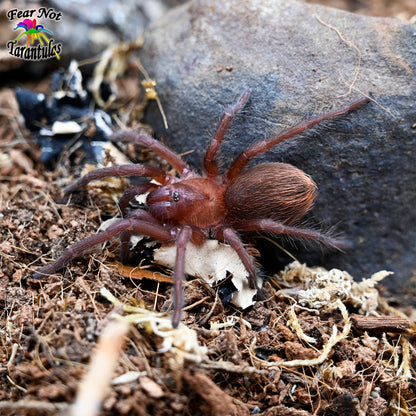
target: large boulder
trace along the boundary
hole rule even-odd
[[[301,247],[295,254],[310,263],[345,269],[357,277],[370,275],[380,269],[393,270],[395,274],[388,283],[393,287],[402,287],[416,271],[416,167],[414,150],[416,143],[415,113],[416,86],[415,71],[416,65],[415,26],[398,19],[365,17],[321,6],[282,0],[223,0],[199,0],[173,9],[150,26],[140,56],[142,63],[158,84],[157,90],[170,127],[166,130],[156,106],[150,106],[147,118],[159,137],[165,138],[167,144],[180,153],[192,151],[185,159],[195,167],[200,167],[206,145],[214,133],[223,111],[248,87],[252,90],[249,102],[233,122],[221,151],[223,169],[249,144],[268,137],[311,117],[349,103],[365,94],[374,97],[372,101],[347,114],[321,124],[298,137],[287,141],[255,159],[254,163],[276,161],[291,163],[311,175],[318,184],[319,194],[310,216],[324,228],[336,225],[336,232],[353,241],[353,248],[344,253],[323,253],[319,250],[305,250]]]

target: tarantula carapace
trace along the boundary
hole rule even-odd
[[[202,244],[206,239],[211,238],[227,243],[237,252],[249,275],[249,283],[252,288],[256,287],[256,269],[253,259],[247,252],[239,234],[254,232],[264,232],[287,235],[321,242],[328,246],[342,247],[343,242],[320,232],[291,225],[302,218],[311,207],[316,196],[316,185],[308,175],[292,165],[283,163],[265,163],[243,170],[249,161],[277,144],[302,132],[321,121],[340,115],[364,103],[367,99],[360,99],[350,104],[296,125],[272,138],[255,143],[239,155],[224,174],[219,174],[217,154],[227,128],[234,115],[246,104],[251,91],[246,90],[224,114],[215,135],[209,144],[205,156],[202,175],[192,170],[178,155],[150,136],[130,131],[122,131],[115,134],[113,139],[132,141],[148,148],[166,160],[177,172],[179,176],[172,176],[160,169],[135,164],[107,167],[89,172],[66,189],[67,194],[92,181],[112,176],[141,176],[154,180],[131,188],[124,193],[119,202],[124,218],[102,231],[79,242],[66,249],[56,261],[40,269],[34,275],[35,279],[53,273],[64,266],[68,261],[80,255],[87,249],[120,235],[122,259],[127,261],[129,253],[128,248],[130,236],[136,233],[146,235],[163,242],[176,242],[176,263],[174,269],[174,310],[172,324],[176,327],[180,322],[183,303],[182,281],[184,277],[185,252],[187,244],[190,240],[196,244]],[[148,192],[146,203],[147,210],[137,209],[127,213],[126,207],[134,197]]]

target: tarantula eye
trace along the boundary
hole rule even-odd
[[[180,198],[179,193],[178,191],[174,191],[172,194],[172,199],[174,202],[178,202]]]

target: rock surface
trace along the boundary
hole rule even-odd
[[[78,0],[69,2],[60,0],[48,0],[49,4],[56,10],[61,11],[63,15],[62,22],[57,22],[55,29],[65,48],[65,58],[86,59],[90,59],[108,47],[123,41],[135,42],[142,34],[150,19],[158,19],[168,8],[163,2],[158,0],[150,2],[131,0],[124,1],[114,0]]]
[[[416,67],[416,27],[403,20],[360,16],[334,9],[297,2],[254,0],[242,2],[235,0],[201,0],[188,3],[172,10],[150,26],[140,58],[152,77],[158,81],[158,93],[168,119],[169,129],[164,130],[162,118],[156,107],[150,107],[147,120],[173,149],[181,153],[192,151],[185,159],[195,167],[200,166],[207,143],[214,133],[222,113],[248,86],[252,91],[250,99],[244,110],[233,122],[221,151],[223,168],[250,143],[269,137],[310,117],[349,103],[365,94],[372,94],[375,100],[347,114],[327,122],[257,157],[255,163],[266,160],[291,163],[311,175],[318,184],[319,194],[310,217],[324,228],[336,224],[336,231],[351,240],[355,246],[346,253],[323,253],[318,249],[293,251],[300,260],[348,270],[353,275],[368,276],[381,269],[392,270],[396,274],[385,283],[402,289],[416,273],[416,167],[414,152],[416,141],[415,114],[416,83],[414,71]]]
[[[2,9],[0,9],[0,73],[23,67],[23,71],[39,77],[49,69],[61,66],[66,67],[71,60],[92,60],[104,50],[121,42],[134,42],[138,40],[151,20],[157,20],[174,4],[185,0],[154,0],[150,2],[146,0],[75,0],[70,2],[62,0],[46,0],[38,3],[28,0],[11,1],[2,1]],[[19,20],[16,16],[12,21],[7,16],[7,12],[13,9],[24,12],[36,9],[36,16],[41,7],[61,15],[56,19],[43,16],[37,21],[54,34],[48,37],[62,44],[62,53],[60,53],[60,60],[54,59],[25,61],[10,54],[6,43],[17,36],[14,30]]]

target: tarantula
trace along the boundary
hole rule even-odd
[[[202,175],[195,172],[175,153],[155,139],[147,135],[129,131],[114,133],[113,140],[122,139],[145,146],[166,160],[178,173],[178,177],[172,176],[160,169],[134,164],[107,167],[90,172],[66,188],[68,194],[92,181],[112,176],[142,176],[154,180],[128,189],[118,202],[125,217],[106,229],[79,242],[66,249],[58,259],[37,271],[33,277],[38,278],[53,273],[64,266],[67,262],[94,246],[120,235],[122,260],[127,261],[129,254],[128,246],[131,234],[143,234],[164,242],[176,242],[176,263],[174,269],[174,309],[172,323],[175,328],[180,323],[183,303],[182,281],[184,277],[185,249],[189,240],[198,245],[211,238],[227,243],[237,252],[249,275],[249,286],[259,289],[256,283],[256,268],[252,257],[248,254],[240,237],[239,233],[262,232],[282,234],[321,242],[328,246],[343,247],[343,242],[321,232],[291,225],[302,218],[311,207],[316,196],[316,186],[311,177],[292,165],[283,163],[263,163],[245,170],[247,163],[260,154],[322,121],[342,114],[364,103],[367,99],[360,99],[348,105],[301,123],[268,140],[258,142],[243,151],[234,161],[225,173],[220,175],[217,160],[217,154],[225,133],[232,118],[247,102],[251,91],[246,90],[224,114],[215,135],[209,144],[205,155]],[[146,200],[147,210],[137,209],[125,214],[129,203],[135,196],[148,193]]]

